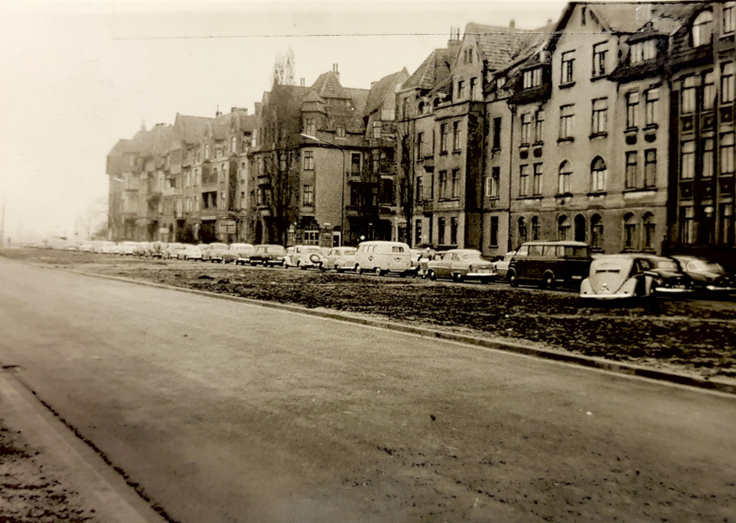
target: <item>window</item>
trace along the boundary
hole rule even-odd
[[[361,163],[361,157],[360,153],[351,153],[351,174],[355,176],[360,175]]]
[[[697,82],[695,76],[691,76],[684,79],[681,97],[681,113],[686,114],[691,113],[695,111],[696,95]]]
[[[606,59],[607,51],[606,47],[608,42],[604,42],[594,45],[593,52],[593,71],[592,76],[595,78],[605,76],[606,72]]]
[[[453,199],[458,199],[460,196],[460,169],[452,169],[451,191],[451,195]]]
[[[562,195],[571,193],[571,185],[570,187],[572,171],[570,165],[569,161],[563,161],[559,167],[558,188],[558,194]]]
[[[314,170],[314,152],[312,151],[305,151],[304,154],[304,170]]]
[[[692,42],[694,47],[710,44],[712,33],[712,11],[702,11],[696,18],[693,24],[692,31]]]
[[[543,143],[543,131],[544,115],[544,111],[540,110],[536,111],[535,126],[535,143]]]
[[[645,110],[645,126],[652,126],[656,124],[656,105],[659,98],[659,88],[653,88],[645,91],[645,101],[646,105]]]
[[[654,59],[657,56],[656,41],[652,39],[632,44],[630,50],[630,63],[633,65]]]
[[[601,192],[605,191],[607,171],[605,163],[601,157],[596,157],[591,165],[591,192]]]
[[[574,51],[568,51],[562,53],[561,68],[561,84],[566,84],[574,82]]]
[[[457,121],[453,123],[453,150],[458,152],[461,148],[461,121]]]
[[[702,166],[702,178],[711,178],[714,174],[714,139],[706,139],[703,141]]]
[[[639,96],[639,92],[632,92],[627,95],[626,99],[627,113],[627,128],[632,129],[637,127],[638,118]]]
[[[542,71],[541,66],[530,70],[524,71],[523,76],[523,89],[528,89],[540,86],[542,77]]]
[[[563,215],[558,218],[558,240],[562,241],[566,241],[569,239],[570,231],[571,226],[568,218]]]
[[[533,167],[533,180],[532,195],[538,196],[542,194],[543,170],[543,163],[536,163]]]
[[[447,124],[441,124],[440,129],[441,140],[440,141],[440,154],[444,153],[446,154],[448,149],[447,138],[448,133]]]
[[[522,243],[527,241],[527,229],[524,217],[520,217],[518,220],[518,232],[519,242]]]
[[[626,152],[626,157],[625,188],[629,189],[636,187],[637,175],[637,161],[638,153],[635,151],[631,152]]]
[[[537,216],[533,216],[531,220],[532,236],[532,241],[538,241],[540,238],[540,232],[541,228],[540,227],[539,219]]]
[[[657,153],[656,149],[649,149],[644,152],[645,158],[644,185],[644,187],[649,188],[656,187],[656,179]]]
[[[529,183],[529,165],[520,165],[520,174],[519,197],[525,197],[528,195]]]
[[[601,216],[596,214],[591,217],[591,247],[595,249],[602,249],[603,233],[603,224]]]
[[[220,195],[220,201],[219,199],[220,207],[218,208],[226,209],[227,207],[227,203],[226,192],[221,190]]]
[[[735,8],[736,4],[733,2],[729,2],[723,5],[723,34],[729,34],[734,32],[736,28],[736,10]]]
[[[680,242],[683,244],[693,244],[695,237],[695,232],[694,207],[680,207]]]
[[[637,225],[633,213],[627,213],[624,217],[624,249],[628,249],[630,250],[636,248],[636,243]]]
[[[721,102],[724,104],[730,104],[734,102],[734,73],[735,67],[733,62],[725,64],[722,69],[721,78]]]
[[[695,141],[687,141],[682,143],[681,154],[681,179],[686,180],[693,179],[695,171]]]
[[[422,242],[422,220],[418,218],[415,222],[414,240],[415,244],[421,244]]]
[[[655,235],[656,229],[656,225],[654,219],[653,213],[647,213],[644,215],[643,222],[644,235],[643,242],[643,249],[650,250],[654,248]]]
[[[231,152],[236,153],[237,151],[237,138],[238,137],[234,136],[231,138],[231,142],[230,146]]]
[[[563,140],[572,138],[572,123],[574,112],[574,105],[566,105],[560,107],[560,118],[559,139]]]
[[[303,187],[303,196],[302,201],[304,206],[314,206],[314,186],[306,183]]]
[[[373,122],[373,138],[376,139],[380,139],[382,135],[382,127],[381,122],[377,121]],[[343,138],[345,134],[343,127]]]
[[[521,145],[527,145],[530,143],[531,121],[532,117],[531,113],[526,113],[521,116]]]
[[[210,145],[208,144],[206,144],[204,150],[204,155],[205,159],[209,159],[210,157]]]
[[[702,104],[703,110],[712,110],[714,106],[715,98],[714,74],[711,70],[703,75],[703,97]]]
[[[490,220],[490,245],[493,247],[498,246],[499,219],[498,216],[492,216]]]
[[[729,245],[734,245],[734,233],[733,204],[721,204],[721,243]]]
[[[721,136],[721,146],[720,150],[721,162],[721,175],[726,176],[732,176],[734,173],[734,132],[726,133]]]
[[[486,197],[497,198],[501,195],[499,194],[500,178],[500,167],[492,167],[492,171],[491,176],[487,179],[486,190]]]
[[[381,204],[390,206],[394,205],[394,189],[393,180],[390,178],[382,178],[380,182],[380,187],[379,200]]]
[[[441,245],[445,244],[445,218],[443,217],[439,217],[438,220],[438,243]]]
[[[593,100],[592,105],[592,134],[594,135],[605,134],[607,129],[607,98],[603,98],[601,99]]]
[[[346,131],[344,126],[339,124],[336,128],[336,137],[339,138],[345,138],[346,135]]]
[[[306,118],[305,121],[304,127],[305,131],[305,135],[306,134],[310,136],[316,136],[316,122],[315,118]]]
[[[478,78],[474,77],[470,79],[469,90],[469,96],[471,100],[475,99],[477,84],[477,79]]]
[[[418,133],[417,134],[417,153],[419,158],[423,158],[425,154],[424,147],[425,149],[424,137],[424,133],[420,132]]]
[[[496,117],[493,121],[493,147],[492,145],[493,150],[499,150],[500,148],[501,141],[502,117]]]
[[[451,219],[450,232],[450,242],[452,245],[456,245],[458,243],[457,238],[458,240],[458,218],[456,217],[452,217]]]
[[[459,80],[457,84],[457,95],[459,100],[462,100],[465,96],[465,83],[463,80]]]
[[[443,170],[439,172],[439,199],[447,199],[447,170]]]
[[[417,176],[415,180],[415,200],[416,202],[420,202],[424,201],[423,189],[422,180],[421,176]]]

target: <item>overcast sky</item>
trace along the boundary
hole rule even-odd
[[[386,2],[363,0],[324,1],[154,2],[11,2],[0,3],[0,206],[5,196],[6,236],[20,238],[25,233],[73,235],[76,216],[85,214],[93,201],[107,195],[106,155],[119,138],[131,138],[143,124],[173,123],[176,113],[213,117],[218,107],[225,113],[233,106],[252,108],[270,86],[274,59],[291,47],[296,58],[296,75],[310,85],[337,62],[344,87],[369,88],[371,82],[406,67],[411,74],[434,48],[446,45],[451,27],[463,29],[468,22],[505,26],[514,18],[518,27],[533,28],[558,19],[565,2],[554,0],[476,1],[400,1]]]

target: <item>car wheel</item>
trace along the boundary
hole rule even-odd
[[[462,283],[464,279],[461,273],[453,273],[453,281],[457,283]]]
[[[518,281],[516,275],[514,271],[509,271],[507,274],[507,280],[511,287],[518,287]]]
[[[427,272],[429,278],[434,281],[438,278],[437,277],[433,270],[429,270],[428,273]]]
[[[550,290],[554,288],[555,284],[555,278],[553,273],[549,272],[545,273],[542,279],[541,286],[543,289],[547,289]]]
[[[376,269],[375,267],[375,272],[376,276],[381,277],[383,273],[379,266]]]
[[[360,275],[363,274],[363,268],[358,265],[356,265],[356,274]]]
[[[340,272],[342,271],[340,269],[337,263],[336,265],[335,263],[334,270],[339,273]]]

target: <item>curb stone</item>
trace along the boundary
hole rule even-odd
[[[545,349],[508,341],[495,340],[423,327],[413,326],[387,321],[347,315],[330,311],[310,309],[303,306],[271,302],[236,296],[122,277],[91,273],[75,269],[60,268],[62,270],[76,274],[182,292],[297,313],[417,335],[424,337],[457,342],[467,345],[509,352],[578,365],[616,373],[672,383],[692,387],[731,394],[736,394],[736,384],[696,377],[623,362],[619,362],[557,350]]]

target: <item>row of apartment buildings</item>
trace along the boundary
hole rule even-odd
[[[343,88],[336,64],[310,87],[275,85],[257,105],[254,116],[239,108],[211,119],[178,115],[174,124],[141,131],[131,140],[120,140],[107,158],[110,181],[110,226],[114,238],[338,244],[355,244],[362,238],[404,240],[415,246],[478,248],[487,256],[501,255],[527,239],[565,239],[585,241],[601,252],[643,251],[700,251],[726,256],[734,254],[734,118],[736,2],[669,3],[616,3],[570,2],[556,22],[534,30],[469,23],[462,36],[454,31],[446,47],[434,50],[412,75],[405,70],[384,77],[367,89]]]

